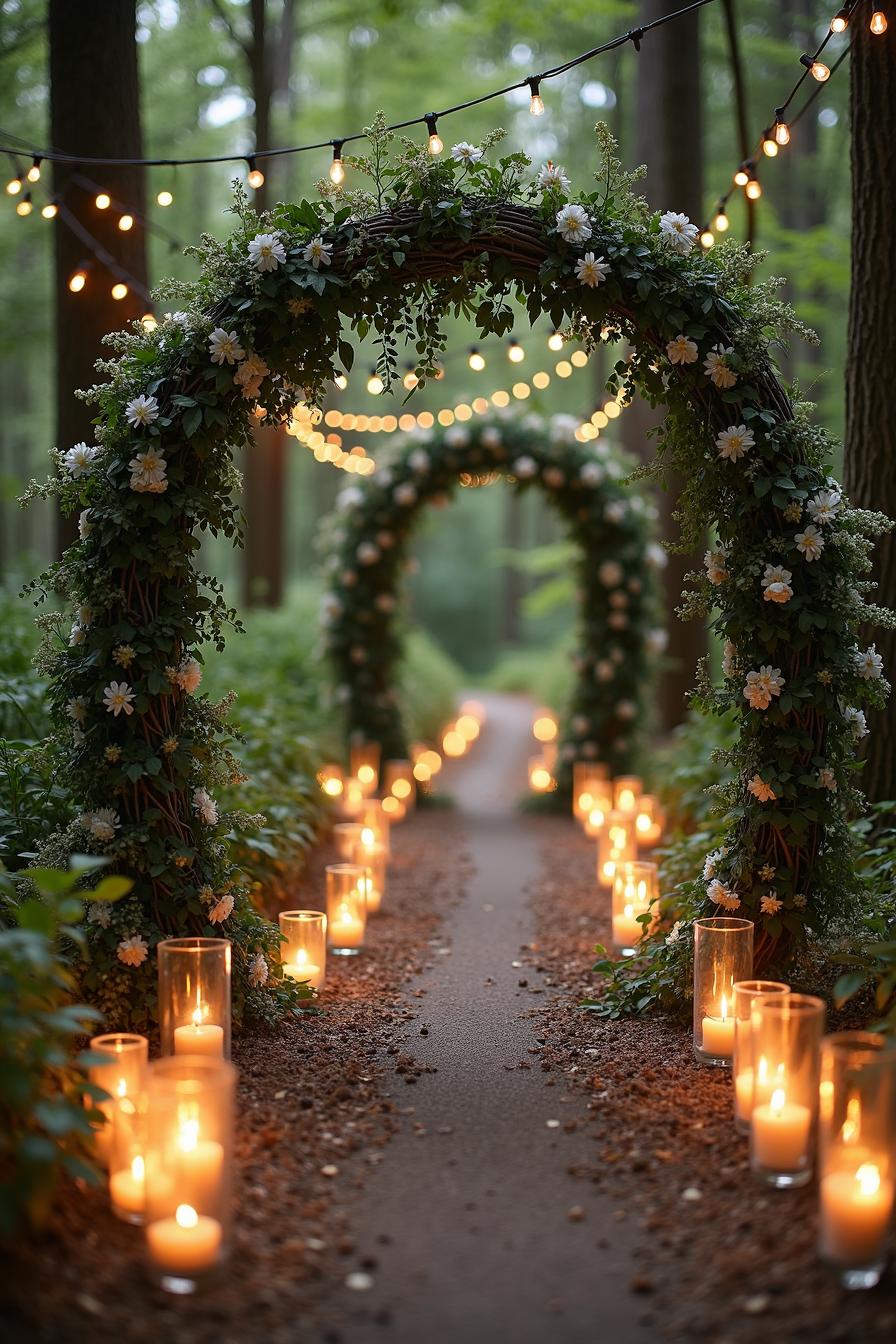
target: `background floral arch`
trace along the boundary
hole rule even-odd
[[[342,491],[326,535],[328,590],[324,611],[328,646],[348,734],[380,742],[387,757],[407,756],[408,744],[396,692],[403,634],[395,614],[409,538],[424,507],[447,499],[461,475],[503,474],[516,490],[537,485],[564,519],[579,553],[577,572],[582,614],[575,658],[577,684],[560,740],[556,798],[569,799],[572,761],[578,758],[604,761],[617,774],[632,768],[647,673],[649,645],[659,642],[649,568],[657,550],[648,543],[648,504],[642,493],[623,483],[631,468],[605,442],[586,444],[576,441],[573,417],[504,416],[418,433],[401,442],[370,478]]]
[[[387,134],[376,126],[368,159],[348,161],[350,179],[366,173],[372,187],[346,196],[324,186],[322,201],[278,206],[262,221],[238,198],[237,227],[227,243],[203,238],[199,282],[170,290],[181,306],[151,333],[139,328],[112,338],[118,354],[97,390],[96,442],[57,453],[58,476],[45,488],[80,516],[80,538],[42,581],[72,607],[64,627],[51,616],[43,665],[51,674],[60,770],[84,808],[65,831],[49,839],[41,858],[61,863],[72,851],[96,850],[137,879],[132,894],[91,930],[92,958],[84,986],[117,1023],[152,1011],[155,979],[153,944],[168,933],[222,928],[234,940],[236,1011],[271,1016],[288,997],[271,956],[278,938],[235,885],[224,836],[241,818],[218,816],[214,787],[237,769],[226,748],[226,705],[212,705],[200,694],[201,659],[233,619],[215,578],[200,574],[194,562],[201,532],[239,534],[232,451],[246,441],[253,418],[286,419],[299,396],[316,405],[354,356],[348,335],[376,334],[380,377],[391,386],[409,344],[424,382],[443,350],[445,318],[466,314],[484,335],[509,332],[520,301],[533,321],[543,314],[591,348],[604,336],[628,341],[634,356],[616,367],[615,382],[669,408],[659,444],[688,482],[681,504],[684,537],[693,544],[711,526],[719,536],[688,605],[699,612],[718,606],[716,628],[728,640],[723,685],[701,687],[709,709],[734,709],[741,722],[727,843],[709,862],[694,908],[736,908],[757,921],[757,964],[762,967],[835,909],[852,880],[845,811],[858,801],[850,782],[864,699],[879,702],[886,688],[876,656],[855,644],[858,624],[882,614],[865,604],[868,537],[884,520],[848,508],[829,472],[830,446],[781,387],[769,353],[788,316],[766,286],[746,284],[752,260],[732,242],[701,255],[694,226],[679,214],[651,215],[617,165],[606,133],[596,190],[573,198],[563,170],[548,164],[532,178],[524,155],[488,158],[497,134],[482,146],[459,145],[442,160],[411,143],[390,159]]]

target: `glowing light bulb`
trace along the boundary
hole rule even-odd
[[[485,369],[486,365],[485,359],[480,352],[477,347],[472,347],[469,352],[468,360],[468,364],[471,370],[479,372]]]
[[[118,222],[118,227],[120,231],[127,232],[132,229],[135,221],[133,215],[127,213],[120,215]]]
[[[887,31],[888,23],[885,15],[882,10],[874,10],[869,24],[870,30],[874,35],[881,35]]]
[[[849,20],[849,13],[845,7],[839,10],[832,19],[830,25],[831,32],[838,33],[845,31],[848,26]]]
[[[348,379],[344,373],[339,373],[335,375],[334,380],[335,385],[341,390],[345,390],[348,385]]]
[[[442,139],[437,130],[437,119],[435,114],[427,114],[424,119],[429,135],[428,145],[430,154],[434,156],[441,154],[444,148],[444,144]]]
[[[750,171],[747,162],[741,164],[737,171],[735,172],[733,180],[737,186],[745,187],[750,178]]]
[[[711,229],[707,228],[700,233],[700,241],[703,248],[708,250],[714,246],[715,238]]]
[[[345,178],[345,169],[341,155],[344,140],[333,140],[333,158],[329,170],[329,177],[332,183],[336,185],[341,185]]]
[[[16,214],[22,217],[26,217],[32,213],[33,205],[31,194],[28,191],[16,205]]]
[[[519,363],[523,361],[525,357],[525,352],[522,346],[516,339],[512,339],[509,344],[508,349],[508,357],[511,362]]]
[[[50,201],[43,206],[41,210],[42,217],[49,220],[55,218],[58,213],[58,203],[55,201]]]
[[[110,292],[113,299],[119,301],[124,299],[129,294],[128,286],[123,282],[116,282],[112,287]]]
[[[258,168],[254,157],[248,157],[247,162],[249,168],[248,179],[248,184],[252,189],[257,190],[263,186],[265,181],[265,176],[262,170]]]
[[[169,189],[162,189],[157,193],[156,200],[158,205],[164,208],[168,207],[172,204],[174,199],[173,194]]]
[[[764,132],[762,140],[762,148],[763,152],[767,157],[772,158],[777,157],[779,150],[779,145],[770,132]]]
[[[726,211],[720,207],[715,217],[713,223],[713,227],[716,232],[726,232],[729,226],[729,220]]]
[[[17,175],[9,180],[6,186],[6,193],[12,196],[19,194],[22,190],[23,184],[23,180],[21,175]]]
[[[41,159],[36,155],[27,173],[27,178],[29,182],[34,183],[38,182],[41,177]]]
[[[800,61],[806,68],[814,79],[820,83],[826,82],[830,76],[830,68],[822,62],[806,54],[800,55]]]
[[[84,288],[87,281],[87,272],[83,269],[79,268],[70,277],[68,283],[69,290],[73,293],[80,293]]]
[[[555,330],[550,335],[547,343],[549,349],[556,352],[562,350],[564,342],[562,336],[559,331]]]
[[[787,123],[779,120],[776,123],[774,130],[774,137],[779,146],[785,146],[789,144],[791,139],[791,135],[789,127]]]
[[[157,328],[158,322],[154,314],[150,312],[146,312],[140,320],[143,327],[147,332],[151,332]]]
[[[384,383],[374,369],[368,378],[366,386],[369,394],[374,395],[378,395],[382,393],[384,389]]]
[[[419,379],[413,366],[408,366],[407,370],[404,375],[402,382],[406,390],[411,391],[417,386]]]
[[[541,116],[545,110],[545,106],[542,98],[540,94],[540,79],[536,77],[532,77],[527,80],[530,91],[530,100],[529,111],[532,116]]]
[[[760,198],[762,194],[762,188],[760,183],[756,177],[751,177],[748,181],[745,187],[745,193],[750,200],[755,200]]]
[[[111,204],[111,198],[109,194],[105,192],[99,192],[95,198],[95,207],[100,210],[105,210],[109,208]]]

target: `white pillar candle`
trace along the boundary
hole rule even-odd
[[[283,971],[285,976],[300,981],[306,981],[316,988],[321,988],[325,973],[323,968],[309,959],[308,952],[303,948],[297,948],[295,956],[295,960],[283,963]]]
[[[870,1264],[884,1256],[894,1199],[893,1182],[882,1175],[874,1162],[864,1162],[854,1171],[836,1171],[823,1177],[820,1183],[821,1245],[823,1255],[831,1261],[845,1265]]]
[[[356,916],[347,905],[342,905],[330,923],[330,941],[334,949],[349,948],[358,948],[362,946],[364,941],[365,929],[364,921]]]
[[[643,925],[639,921],[631,905],[626,905],[623,912],[613,916],[612,923],[614,945],[620,949],[633,949],[640,939],[644,930]]]
[[[145,1179],[144,1160],[142,1156],[138,1155],[133,1158],[130,1166],[111,1173],[109,1177],[110,1200],[114,1211],[129,1220],[131,1216],[142,1214],[145,1202]]]
[[[205,1023],[194,1022],[174,1029],[174,1054],[205,1055],[223,1057],[224,1051],[224,1032],[221,1026]]]
[[[784,1068],[779,1064],[776,1076],[771,1076],[765,1056],[759,1058],[757,1074],[754,1081],[754,1072],[752,1068],[746,1068],[739,1071],[735,1079],[736,1105],[736,1114],[738,1119],[749,1125],[754,1105],[767,1104],[780,1081]]]
[[[722,1058],[732,1058],[734,1049],[735,1018],[728,1013],[728,997],[723,993],[720,1002],[720,1015],[704,1015],[702,1019],[702,1048],[707,1054]]]
[[[794,1172],[804,1166],[807,1158],[812,1115],[809,1107],[795,1103],[788,1103],[784,1089],[778,1088],[773,1092],[769,1103],[753,1107],[751,1120],[753,1149],[756,1164],[769,1171]]]
[[[217,1260],[223,1237],[222,1225],[217,1219],[199,1214],[190,1204],[181,1204],[177,1208],[174,1216],[161,1219],[149,1224],[146,1229],[149,1254],[156,1266],[167,1275],[187,1278],[211,1268]]]

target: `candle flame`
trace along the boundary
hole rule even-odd
[[[636,819],[636,828],[640,833],[645,834],[651,830],[652,822],[651,817],[646,813],[640,813]]]
[[[361,833],[361,842],[367,849],[371,849],[375,846],[376,838],[374,830],[370,827],[363,827]]]
[[[784,1089],[774,1089],[771,1096],[770,1103],[772,1111],[779,1113],[783,1110],[786,1102],[786,1095]]]
[[[343,785],[342,781],[334,777],[330,777],[324,781],[322,787],[325,794],[332,797],[339,796],[343,790]]]
[[[181,1121],[178,1137],[178,1146],[185,1152],[193,1151],[196,1147],[199,1139],[200,1128],[198,1119],[192,1118]]]
[[[636,801],[635,796],[631,789],[624,789],[620,792],[619,803],[620,810],[628,811],[633,809]]]
[[[848,1100],[846,1115],[841,1131],[841,1136],[844,1143],[851,1144],[856,1142],[860,1138],[861,1124],[861,1111],[859,1099],[854,1097]]]
[[[605,813],[600,807],[596,806],[590,809],[588,816],[589,824],[594,828],[599,829],[603,827],[605,820]]]
[[[120,1099],[127,1095],[127,1083],[125,1078],[119,1078],[117,1086],[117,1094]]]
[[[871,1197],[877,1193],[881,1183],[879,1167],[873,1163],[864,1163],[856,1170],[855,1177],[862,1196]]]
[[[375,781],[376,773],[372,766],[368,765],[362,765],[358,768],[357,775],[358,781],[362,784],[371,784]]]
[[[182,1204],[177,1206],[175,1214],[175,1220],[179,1227],[186,1229],[195,1228],[198,1224],[198,1215],[195,1209],[191,1206],[187,1204]]]
[[[578,810],[582,813],[586,813],[590,811],[594,802],[593,795],[588,792],[582,792],[578,798]]]
[[[728,1002],[726,994],[721,994],[721,1018],[724,1022],[728,1015],[727,1008],[728,1010]]]
[[[197,1001],[197,1005],[192,1014],[192,1025],[197,1028],[202,1025],[204,1015],[202,1007]]]
[[[308,955],[306,949],[302,948],[297,950],[296,957],[296,964],[299,966],[305,966],[308,961]]]
[[[768,1064],[764,1055],[759,1058],[757,1073],[758,1081],[765,1082],[767,1078],[768,1070]]]
[[[634,906],[631,904],[626,904],[624,907],[624,913],[625,917],[630,918],[634,918]]]
[[[145,1166],[143,1157],[138,1155],[133,1158],[131,1165],[131,1170],[134,1180],[138,1182],[143,1182],[145,1178]]]

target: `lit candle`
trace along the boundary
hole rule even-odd
[[[346,948],[358,948],[363,944],[365,931],[364,921],[355,914],[347,903],[342,903],[329,925],[331,942],[334,950]]]
[[[283,963],[283,973],[287,976],[298,981],[306,981],[319,990],[322,986],[325,972],[323,968],[311,961],[305,948],[297,948],[295,954],[295,960]]]
[[[791,1172],[803,1167],[807,1158],[812,1115],[808,1106],[787,1102],[784,1088],[776,1088],[767,1104],[755,1106],[752,1113],[751,1126],[754,1159],[758,1166],[770,1171]]]
[[[739,1070],[735,1078],[736,1108],[736,1117],[749,1126],[755,1104],[764,1104],[770,1100],[772,1093],[780,1081],[784,1066],[778,1065],[776,1079],[770,1076],[766,1059],[763,1055],[759,1061],[754,1084],[754,1070],[748,1067]]]
[[[727,995],[722,994],[720,1001],[720,1015],[705,1015],[702,1020],[702,1048],[707,1054],[722,1058],[729,1058],[733,1055],[735,1022],[733,1015],[729,1016]]]
[[[199,1121],[195,1117],[182,1120],[178,1130],[176,1143],[177,1155],[176,1167],[178,1192],[197,1206],[206,1206],[216,1199],[223,1169],[224,1151],[221,1143],[201,1137]]]
[[[213,1266],[217,1260],[223,1237],[222,1224],[216,1219],[199,1214],[192,1205],[185,1203],[177,1206],[174,1216],[160,1219],[148,1225],[146,1230],[149,1253],[156,1266],[167,1275],[188,1278]]]
[[[854,1171],[836,1171],[824,1176],[820,1182],[820,1233],[822,1254],[831,1261],[846,1265],[869,1264],[884,1255],[894,1200],[893,1182],[882,1175],[875,1162],[864,1162]]]
[[[640,939],[644,931],[643,926],[639,921],[632,904],[626,904],[622,913],[614,915],[612,920],[613,934],[613,940],[616,947],[630,954]]]
[[[132,1160],[130,1166],[110,1174],[109,1181],[110,1200],[115,1212],[130,1222],[135,1215],[142,1215],[145,1201],[145,1169],[144,1160],[141,1155],[136,1155]]]
[[[224,1057],[224,1032],[221,1026],[203,1022],[202,1006],[198,1005],[194,1011],[191,1024],[175,1028],[173,1035],[174,1039],[174,1054],[207,1055]]]

